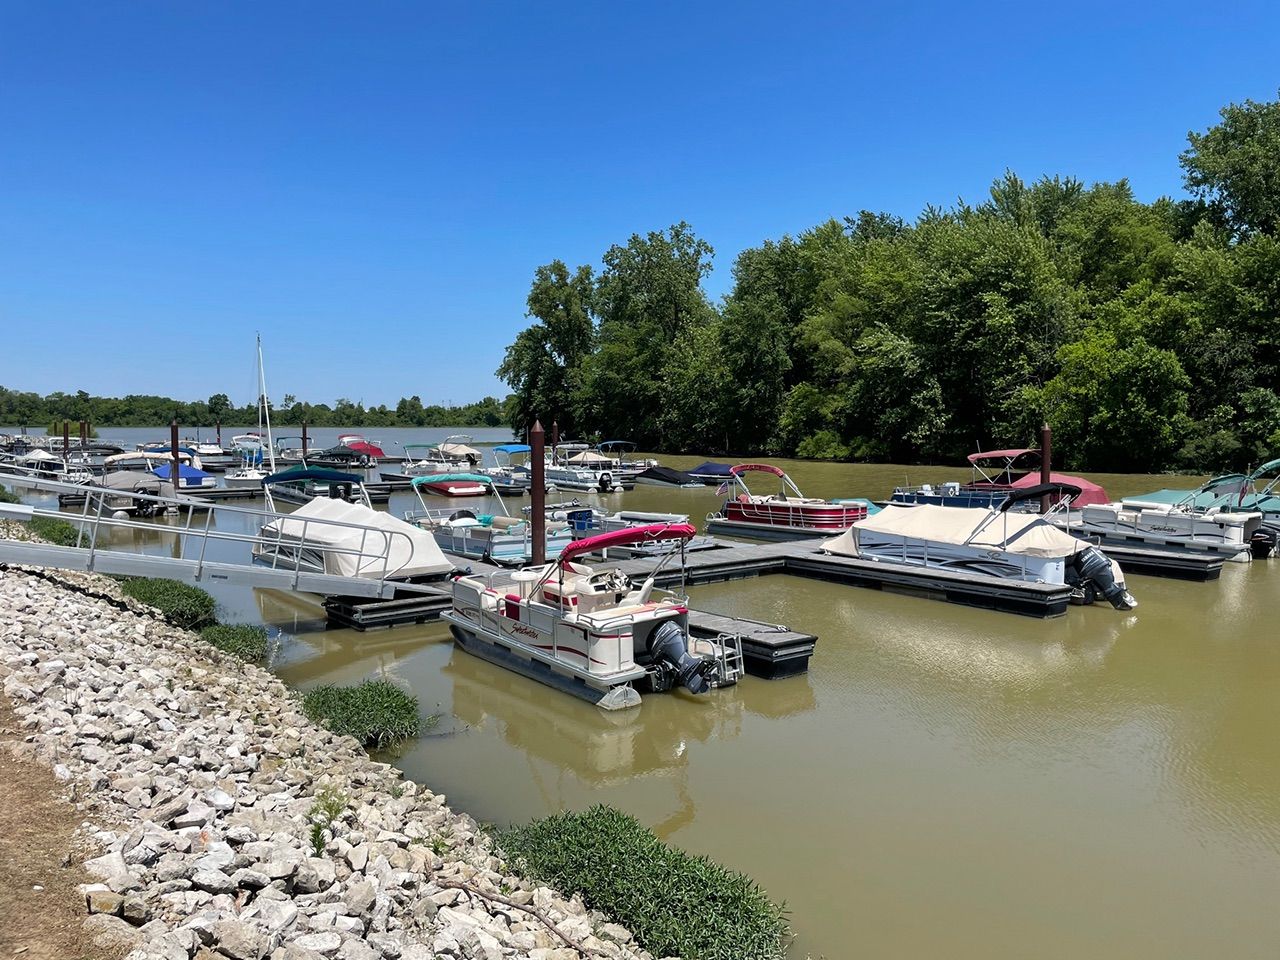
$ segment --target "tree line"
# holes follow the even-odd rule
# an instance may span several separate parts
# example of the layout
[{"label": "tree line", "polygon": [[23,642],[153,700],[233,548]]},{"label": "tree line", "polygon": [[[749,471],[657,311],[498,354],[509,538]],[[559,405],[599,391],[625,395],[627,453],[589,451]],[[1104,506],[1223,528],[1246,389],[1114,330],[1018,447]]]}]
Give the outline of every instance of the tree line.
[{"label": "tree line", "polygon": [[[211,427],[216,424],[249,425],[258,422],[257,405],[235,406],[225,393],[214,394],[205,401],[187,402],[159,396],[131,395],[120,398],[92,396],[83,390],[73,394],[58,392],[43,396],[33,392],[19,392],[0,387],[0,424],[15,426],[87,421],[95,426],[161,426],[175,419],[183,426]],[[333,405],[301,402],[294,395],[286,394],[281,405],[271,407],[272,424],[350,427],[410,427],[499,426],[508,420],[504,401],[491,397],[463,406],[424,405],[418,396],[401,399],[393,408],[385,405],[369,406],[340,397]]]},{"label": "tree line", "polygon": [[1027,183],[1010,171],[994,182],[982,203],[926,208],[913,222],[868,210],[743,251],[735,260],[731,293],[714,305],[702,289],[714,251],[683,222],[609,248],[599,269],[556,261],[536,269],[528,299],[529,326],[517,335],[497,373],[514,391],[507,405],[511,427],[521,433],[534,416],[559,419],[562,434],[620,436],[660,450],[735,455],[770,454],[841,460],[954,462],[972,450],[1031,443],[1042,421],[1052,424],[1066,467],[1091,470],[1236,469],[1280,452],[1280,101],[1225,106],[1218,124],[1190,138],[1179,158],[1189,196],[1140,203],[1126,180],[1089,185],[1062,175]]}]

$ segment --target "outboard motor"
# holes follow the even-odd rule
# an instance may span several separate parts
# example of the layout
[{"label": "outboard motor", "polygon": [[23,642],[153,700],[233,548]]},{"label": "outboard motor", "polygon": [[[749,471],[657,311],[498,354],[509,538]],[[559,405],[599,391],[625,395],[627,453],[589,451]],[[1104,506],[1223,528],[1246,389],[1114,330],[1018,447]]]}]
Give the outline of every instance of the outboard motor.
[{"label": "outboard motor", "polygon": [[703,672],[705,662],[688,653],[686,637],[678,625],[671,621],[666,621],[650,634],[647,646],[649,654],[656,660],[669,664],[676,672],[680,683],[693,694],[701,694],[708,691],[709,685]]},{"label": "outboard motor", "polygon": [[1090,547],[1077,554],[1075,561],[1082,580],[1092,581],[1115,609],[1126,610],[1136,608],[1137,602],[1126,589],[1122,581],[1118,581],[1110,559],[1095,547]]},{"label": "outboard motor", "polygon": [[612,489],[613,483],[612,478],[610,473],[608,471],[601,473],[598,483],[599,490],[602,492],[607,492]]},{"label": "outboard motor", "polygon": [[1256,559],[1265,559],[1277,553],[1278,541],[1278,532],[1276,528],[1267,526],[1260,526],[1252,535],[1250,539],[1251,554]]}]

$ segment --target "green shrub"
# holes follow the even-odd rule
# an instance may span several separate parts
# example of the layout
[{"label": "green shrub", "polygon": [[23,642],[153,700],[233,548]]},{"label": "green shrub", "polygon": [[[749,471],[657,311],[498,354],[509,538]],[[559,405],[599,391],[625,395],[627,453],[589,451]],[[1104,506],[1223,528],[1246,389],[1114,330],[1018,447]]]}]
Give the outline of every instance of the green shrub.
[{"label": "green shrub", "polygon": [[640,944],[655,956],[677,956],[688,960],[773,960],[785,956],[784,939],[789,933],[784,909],[773,903],[748,877],[665,844],[633,818],[613,808],[599,804],[584,812],[565,812],[510,829],[499,836],[501,848],[537,878],[567,893],[580,892],[589,907],[601,910],[629,928]]},{"label": "green shrub", "polygon": [[3,486],[0,486],[0,503],[16,504],[21,502],[20,497]]},{"label": "green shrub", "polygon": [[43,539],[55,545],[68,546],[76,546],[79,538],[79,529],[67,521],[48,517],[33,517],[29,522],[30,529]]},{"label": "green shrub", "polygon": [[221,650],[248,662],[261,662],[266,659],[268,646],[268,635],[265,627],[253,625],[212,625],[204,628],[201,632],[201,638]]},{"label": "green shrub", "polygon": [[215,612],[216,605],[213,597],[201,589],[171,579],[133,578],[122,583],[122,591],[128,596],[159,609],[170,622],[179,627],[196,630],[216,623]]},{"label": "green shrub", "polygon": [[355,737],[362,745],[383,748],[418,735],[422,726],[418,713],[418,700],[395,685],[383,680],[367,680],[353,687],[322,685],[303,694],[303,710],[316,723],[326,722],[334,732]]}]

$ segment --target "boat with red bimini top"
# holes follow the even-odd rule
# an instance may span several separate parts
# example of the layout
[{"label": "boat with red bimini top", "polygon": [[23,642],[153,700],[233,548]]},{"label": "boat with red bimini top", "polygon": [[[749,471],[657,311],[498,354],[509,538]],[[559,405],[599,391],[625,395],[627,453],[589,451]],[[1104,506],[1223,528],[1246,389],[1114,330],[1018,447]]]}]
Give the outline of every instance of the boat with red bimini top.
[{"label": "boat with red bimini top", "polygon": [[[1010,494],[1018,493],[1042,483],[1041,466],[1042,452],[1035,448],[1016,448],[973,453],[966,457],[972,469],[972,479],[966,483],[951,481],[937,485],[927,484],[894,488],[891,499],[893,503],[918,504],[986,509],[997,509]],[[1050,472],[1049,483],[1060,487],[1064,485],[1079,489],[1079,495],[1074,501],[1074,507],[1108,503],[1110,499],[1102,486],[1077,476]],[[1059,494],[1051,494],[1054,503],[1058,502]],[[1031,510],[1035,505],[1028,502],[1024,509]]]},{"label": "boat with red bimini top", "polygon": [[[514,571],[499,571],[487,576],[462,576],[454,580],[452,609],[442,614],[458,644],[470,653],[613,711],[640,704],[640,692],[663,692],[679,686],[696,695],[737,682],[744,669],[738,638],[690,639],[686,596],[654,589],[658,573],[677,555],[684,572],[684,545],[697,533],[690,524],[655,524],[604,533],[568,544],[553,563]],[[671,548],[642,584],[636,585],[618,568],[601,569],[574,562],[576,558],[616,546],[667,541]]]},{"label": "boat with red bimini top", "polygon": [[[865,504],[854,502],[841,502],[805,497],[786,473],[778,467],[766,464],[747,463],[731,467],[729,478],[717,492],[731,494],[718,512],[708,515],[708,532],[772,540],[785,540],[832,535],[843,532],[869,514]],[[752,493],[745,480],[746,474],[757,473],[772,474],[781,480],[781,488],[777,494],[763,495]]]}]

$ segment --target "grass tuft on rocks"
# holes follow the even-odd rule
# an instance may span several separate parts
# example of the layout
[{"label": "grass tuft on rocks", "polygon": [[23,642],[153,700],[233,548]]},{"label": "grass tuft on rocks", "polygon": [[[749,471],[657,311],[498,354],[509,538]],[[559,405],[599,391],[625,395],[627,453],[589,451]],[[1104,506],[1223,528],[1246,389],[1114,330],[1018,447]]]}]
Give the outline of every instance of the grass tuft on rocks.
[{"label": "grass tuft on rocks", "polygon": [[46,541],[53,544],[63,546],[76,546],[79,538],[79,531],[75,526],[66,521],[48,517],[33,517],[29,522],[29,526],[32,531]]},{"label": "grass tuft on rocks", "polygon": [[206,626],[200,633],[202,639],[226,653],[233,655],[247,662],[258,663],[266,660],[268,649],[268,634],[265,627],[254,625],[219,625]]},{"label": "grass tuft on rocks", "polygon": [[159,609],[170,622],[181,628],[198,630],[216,623],[215,611],[216,605],[213,597],[203,590],[175,580],[156,578],[133,578],[123,582],[121,588],[123,593],[134,599]]},{"label": "grass tuft on rocks", "polygon": [[318,723],[326,722],[333,732],[352,736],[366,747],[384,748],[417,736],[422,726],[418,712],[418,699],[385,680],[367,680],[353,687],[325,685],[306,691],[302,700],[303,710],[310,719]]},{"label": "grass tuft on rocks", "polygon": [[20,497],[4,486],[0,486],[0,503],[16,504],[21,502]]},{"label": "grass tuft on rocks", "polygon": [[566,893],[580,892],[588,906],[602,911],[629,928],[640,944],[655,956],[678,956],[686,960],[779,960],[785,955],[784,940],[789,933],[785,910],[771,901],[751,879],[702,857],[696,857],[667,845],[627,813],[599,804],[583,812],[563,812],[500,833],[499,844],[516,865]]}]

